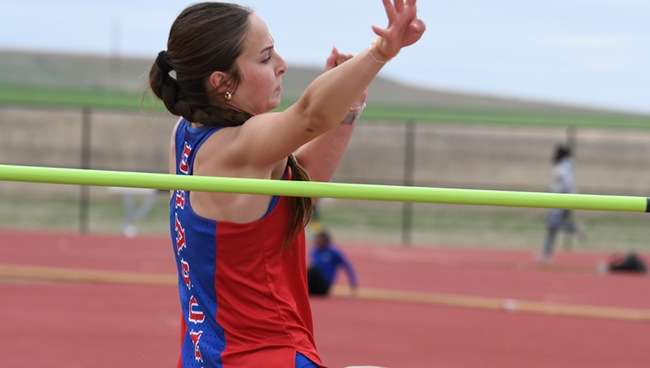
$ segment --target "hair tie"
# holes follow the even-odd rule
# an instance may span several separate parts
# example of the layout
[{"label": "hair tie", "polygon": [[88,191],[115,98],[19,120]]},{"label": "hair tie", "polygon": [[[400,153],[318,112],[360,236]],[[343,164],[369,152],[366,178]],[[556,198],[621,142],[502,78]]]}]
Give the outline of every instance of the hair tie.
[{"label": "hair tie", "polygon": [[169,72],[173,70],[173,69],[169,62],[168,55],[166,51],[161,51],[158,55],[156,61],[156,63],[158,67],[163,73],[168,74],[169,74]]}]

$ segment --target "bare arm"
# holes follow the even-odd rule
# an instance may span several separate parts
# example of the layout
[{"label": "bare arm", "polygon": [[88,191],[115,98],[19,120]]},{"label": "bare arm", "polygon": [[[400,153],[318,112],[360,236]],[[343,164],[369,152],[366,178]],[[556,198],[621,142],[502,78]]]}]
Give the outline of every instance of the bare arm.
[{"label": "bare arm", "polygon": [[242,126],[231,147],[239,153],[235,156],[243,160],[242,164],[256,166],[268,166],[284,158],[306,143],[337,127],[347,114],[350,107],[369,85],[384,64],[377,61],[371,50],[367,50],[344,64],[323,74],[311,83],[301,98],[284,112],[261,114],[250,119]]},{"label": "bare arm", "polygon": [[[322,181],[329,181],[343,156],[348,145],[354,126],[353,124],[362,110],[367,98],[367,89],[355,102],[349,111],[343,122],[333,129],[300,147],[295,153],[298,160],[310,175],[311,180]],[[339,53],[335,47],[326,63],[326,71],[337,67],[352,58],[352,55]]]},{"label": "bare arm", "polygon": [[350,139],[353,129],[353,125],[349,124],[341,124],[340,126],[322,135],[299,148],[296,152],[296,158],[308,173],[311,180],[318,181],[330,181],[344,154]]},{"label": "bare arm", "polygon": [[347,275],[350,286],[352,289],[356,289],[358,286],[358,281],[356,275],[356,274],[352,265],[346,257],[341,251],[338,251],[338,256],[340,260],[340,261],[339,265],[344,269]]},{"label": "bare arm", "polygon": [[[230,146],[230,157],[240,165],[260,167],[268,167],[283,159],[308,142],[337,127],[346,115],[350,107],[365,90],[386,62],[399,53],[400,49],[417,41],[424,32],[424,24],[417,19],[416,0],[394,0],[394,4],[389,0],[383,0],[389,20],[388,29],[372,28],[380,36],[370,49],[364,51],[338,67],[328,71],[317,78],[309,85],[298,101],[283,112],[257,115],[246,122],[232,139]],[[331,134],[349,134],[343,127],[340,132]]]}]

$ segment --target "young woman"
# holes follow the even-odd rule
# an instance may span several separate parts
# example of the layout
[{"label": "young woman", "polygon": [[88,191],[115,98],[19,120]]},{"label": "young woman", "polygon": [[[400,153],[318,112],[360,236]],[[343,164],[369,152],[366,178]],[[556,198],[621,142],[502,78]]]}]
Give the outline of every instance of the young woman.
[{"label": "young woman", "polygon": [[[171,113],[181,117],[171,136],[170,172],[175,174],[293,180],[329,180],[343,155],[353,128],[351,123],[362,108],[364,91],[386,62],[396,56],[402,48],[419,40],[426,27],[417,17],[416,0],[383,0],[390,25],[386,29],[372,27],[378,38],[367,50],[350,59],[334,50],[328,61],[328,70],[311,83],[297,102],[282,112],[270,112],[280,104],[283,77],[288,67],[275,50],[273,39],[262,19],[250,10],[234,4],[218,3],[201,3],[185,9],[172,24],[166,51],[160,53],[150,72],[150,86]],[[304,226],[311,212],[311,199],[235,194],[179,191],[174,192],[170,201],[170,230],[177,263],[182,314],[180,367],[316,367],[322,364],[316,349],[306,283]]]}]

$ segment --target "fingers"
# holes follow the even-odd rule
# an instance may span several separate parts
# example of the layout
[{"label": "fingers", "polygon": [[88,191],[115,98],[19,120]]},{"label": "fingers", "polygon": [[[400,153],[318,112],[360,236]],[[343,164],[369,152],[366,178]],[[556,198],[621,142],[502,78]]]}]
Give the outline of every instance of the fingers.
[{"label": "fingers", "polygon": [[389,21],[389,24],[392,24],[395,20],[397,16],[397,14],[395,8],[391,2],[390,0],[383,0],[383,4]]},{"label": "fingers", "polygon": [[353,57],[353,55],[351,54],[344,53],[340,53],[338,49],[335,47],[333,47],[329,56],[327,59],[326,64],[326,70],[329,70],[347,61]]},{"label": "fingers", "polygon": [[404,0],[394,0],[394,5],[395,9],[398,13],[402,12],[402,11],[404,7]]},{"label": "fingers", "polygon": [[329,65],[333,65],[336,59],[336,56],[333,49],[332,51],[328,58],[327,59],[326,63],[329,67]]},{"label": "fingers", "polygon": [[419,19],[416,19],[409,24],[407,31],[403,40],[403,47],[411,45],[419,40],[420,40],[426,29],[425,23]]},{"label": "fingers", "polygon": [[417,11],[416,0],[406,0],[406,6],[412,11],[416,14],[417,14]]},{"label": "fingers", "polygon": [[415,32],[420,33],[424,33],[424,32],[426,29],[426,24],[420,19],[416,19],[409,24],[409,28],[412,28]]},{"label": "fingers", "polygon": [[339,52],[337,48],[335,46],[333,49],[333,53],[336,57],[337,59],[339,56]]},{"label": "fingers", "polygon": [[353,57],[353,55],[349,54],[339,54],[338,58],[336,60],[336,65],[340,65]]},{"label": "fingers", "polygon": [[388,35],[388,31],[384,29],[377,26],[372,26],[372,29],[375,34],[383,38],[386,38]]},{"label": "fingers", "polygon": [[338,52],[337,50],[334,46],[328,58],[327,57],[325,68],[326,66],[326,70],[328,70],[334,68],[337,64]]},{"label": "fingers", "polygon": [[389,20],[389,25],[385,28],[381,28],[376,26],[372,26],[372,30],[382,40],[378,51],[390,58],[396,55],[402,47],[408,46],[418,41],[422,36],[426,28],[425,24],[417,18],[417,10],[416,6],[417,0],[382,0]]}]

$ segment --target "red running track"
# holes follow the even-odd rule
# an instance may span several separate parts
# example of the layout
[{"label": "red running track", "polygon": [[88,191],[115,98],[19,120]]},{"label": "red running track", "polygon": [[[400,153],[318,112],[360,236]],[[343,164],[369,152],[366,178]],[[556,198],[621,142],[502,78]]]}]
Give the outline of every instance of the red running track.
[{"label": "red running track", "polygon": [[[331,367],[358,364],[372,364],[395,368],[422,367],[608,367],[650,367],[650,323],[507,312],[417,304],[398,301],[382,302],[349,298],[314,299],[313,304],[317,342],[325,362]],[[159,285],[98,284],[0,279],[0,354],[3,367],[170,367],[175,365],[178,349],[178,303],[175,286]],[[606,255],[594,253],[560,254],[553,267],[541,268],[534,263],[530,253],[511,251],[455,250],[442,248],[410,249],[355,245],[344,247],[357,269],[362,286],[389,289],[594,305],[650,309],[649,278],[643,277],[600,275],[593,271],[597,262],[606,259]],[[159,237],[129,240],[116,236],[90,236],[24,233],[4,231],[0,233],[0,265],[38,266],[152,273],[174,275],[169,241]]]}]

